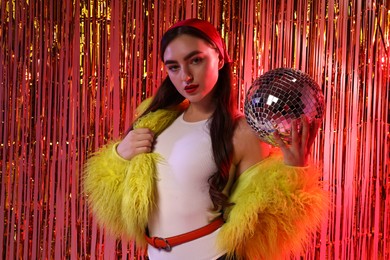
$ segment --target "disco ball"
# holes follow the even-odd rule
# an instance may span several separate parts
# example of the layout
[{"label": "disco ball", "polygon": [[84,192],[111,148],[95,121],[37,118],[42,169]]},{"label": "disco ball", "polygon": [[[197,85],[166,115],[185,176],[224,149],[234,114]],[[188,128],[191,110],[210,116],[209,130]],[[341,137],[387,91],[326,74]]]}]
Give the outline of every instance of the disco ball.
[{"label": "disco ball", "polygon": [[310,123],[314,119],[322,119],[324,112],[324,97],[318,84],[308,75],[300,71],[289,68],[279,68],[267,72],[255,80],[249,89],[246,94],[244,110],[245,116],[248,123],[257,134],[260,139],[272,145],[277,146],[272,133],[277,129],[283,141],[287,143],[291,143],[290,131],[292,120],[299,118],[303,114],[307,116]]}]

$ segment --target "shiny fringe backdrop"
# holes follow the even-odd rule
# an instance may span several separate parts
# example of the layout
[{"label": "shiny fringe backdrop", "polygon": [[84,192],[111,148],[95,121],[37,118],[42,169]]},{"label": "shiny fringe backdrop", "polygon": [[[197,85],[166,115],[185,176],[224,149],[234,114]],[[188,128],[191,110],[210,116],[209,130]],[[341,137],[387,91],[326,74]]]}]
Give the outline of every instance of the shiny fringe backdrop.
[{"label": "shiny fringe backdrop", "polygon": [[199,1],[165,0],[160,1],[86,0],[0,0],[0,112],[1,178],[0,197],[1,207],[0,226],[0,258],[5,259],[116,259],[142,259],[142,252],[134,252],[134,244],[107,236],[97,226],[89,211],[81,190],[82,166],[88,156],[110,139],[120,137],[132,121],[134,108],[146,97],[152,95],[165,75],[159,59],[159,41],[164,31],[173,23],[183,18],[196,17],[207,19],[216,25],[225,38],[228,50],[234,61],[234,69],[241,108],[244,94],[254,79],[266,71],[281,66],[300,69],[312,75],[322,86],[326,99],[326,117],[314,147],[313,160],[323,165],[323,177],[333,205],[321,229],[302,254],[303,259],[390,259],[390,251],[389,98],[390,1],[315,0],[247,1]]}]

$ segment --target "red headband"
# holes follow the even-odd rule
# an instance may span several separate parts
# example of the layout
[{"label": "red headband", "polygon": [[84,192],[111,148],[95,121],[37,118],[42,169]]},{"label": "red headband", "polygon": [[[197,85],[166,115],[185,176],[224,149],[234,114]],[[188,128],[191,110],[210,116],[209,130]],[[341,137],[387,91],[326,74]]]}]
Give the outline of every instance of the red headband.
[{"label": "red headband", "polygon": [[179,27],[186,26],[192,27],[204,33],[217,47],[221,56],[223,57],[225,64],[227,61],[227,63],[231,62],[230,58],[227,52],[223,41],[220,35],[214,26],[210,23],[206,21],[195,18],[193,18],[189,19],[183,20],[175,24],[168,29],[169,30]]}]

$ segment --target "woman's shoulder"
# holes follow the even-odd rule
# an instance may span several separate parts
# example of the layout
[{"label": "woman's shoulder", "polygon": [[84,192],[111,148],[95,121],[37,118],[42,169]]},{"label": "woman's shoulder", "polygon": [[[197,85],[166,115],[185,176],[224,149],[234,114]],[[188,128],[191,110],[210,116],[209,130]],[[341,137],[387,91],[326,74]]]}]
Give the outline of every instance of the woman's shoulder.
[{"label": "woman's shoulder", "polygon": [[264,159],[268,157],[270,152],[270,146],[259,139],[257,135],[247,122],[244,116],[240,115],[242,116],[237,117],[237,121],[236,126],[233,137],[233,145],[234,149],[233,162],[237,168],[237,173],[240,174],[248,168]]},{"label": "woman's shoulder", "polygon": [[237,113],[235,116],[236,120],[234,133],[233,138],[237,141],[238,141],[237,145],[244,144],[245,144],[244,140],[249,140],[256,141],[256,142],[260,141],[257,137],[256,133],[254,131],[247,122],[246,118],[245,117],[242,113]]}]

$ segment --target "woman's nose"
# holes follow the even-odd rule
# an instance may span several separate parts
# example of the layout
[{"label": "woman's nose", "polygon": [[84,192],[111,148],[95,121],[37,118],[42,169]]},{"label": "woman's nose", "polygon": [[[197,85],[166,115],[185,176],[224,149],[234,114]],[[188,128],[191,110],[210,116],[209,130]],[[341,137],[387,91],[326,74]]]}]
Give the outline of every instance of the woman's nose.
[{"label": "woman's nose", "polygon": [[190,73],[191,72],[185,69],[183,69],[182,72],[182,80],[186,82],[187,83],[188,83],[192,82],[193,78],[192,74]]}]

